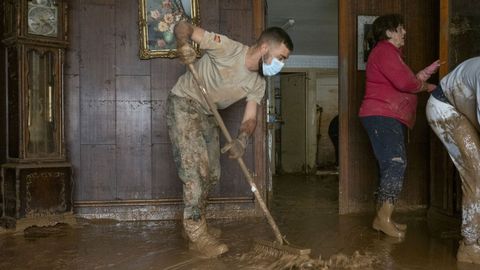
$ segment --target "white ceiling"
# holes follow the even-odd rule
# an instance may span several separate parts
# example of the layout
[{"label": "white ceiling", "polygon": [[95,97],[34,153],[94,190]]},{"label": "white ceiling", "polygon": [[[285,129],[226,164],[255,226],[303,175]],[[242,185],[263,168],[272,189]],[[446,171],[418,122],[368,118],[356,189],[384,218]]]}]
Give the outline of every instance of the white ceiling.
[{"label": "white ceiling", "polygon": [[276,26],[283,27],[290,18],[295,19],[295,24],[287,30],[293,41],[294,45],[294,51],[291,55],[307,55],[334,56],[338,56],[338,0],[267,0],[267,26]]}]

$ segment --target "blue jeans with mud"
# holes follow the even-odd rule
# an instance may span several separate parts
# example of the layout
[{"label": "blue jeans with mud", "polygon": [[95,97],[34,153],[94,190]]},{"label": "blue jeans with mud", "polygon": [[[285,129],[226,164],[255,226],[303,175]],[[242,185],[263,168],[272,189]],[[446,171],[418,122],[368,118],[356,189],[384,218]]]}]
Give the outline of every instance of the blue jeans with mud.
[{"label": "blue jeans with mud", "polygon": [[378,203],[382,203],[386,202],[395,203],[402,189],[407,162],[406,158],[405,135],[406,126],[397,120],[393,118],[381,116],[369,116],[365,117],[361,117],[361,121],[368,134],[374,153],[378,163],[380,177],[379,182],[379,186],[376,193]]}]

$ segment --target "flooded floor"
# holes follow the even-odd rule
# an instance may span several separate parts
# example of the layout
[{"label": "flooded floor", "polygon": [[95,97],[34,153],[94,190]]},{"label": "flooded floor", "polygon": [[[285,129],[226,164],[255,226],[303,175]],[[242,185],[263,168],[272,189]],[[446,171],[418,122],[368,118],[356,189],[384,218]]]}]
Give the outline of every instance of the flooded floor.
[{"label": "flooded floor", "polygon": [[[278,266],[278,259],[253,257],[252,247],[253,239],[257,238],[273,240],[273,235],[266,221],[262,219],[245,219],[245,220],[217,221],[209,222],[224,231],[220,239],[230,246],[230,251],[218,259],[201,259],[189,250],[181,234],[180,222],[120,222],[104,220],[98,221],[79,220],[79,224],[74,227],[63,225],[46,228],[31,228],[23,235],[0,234],[0,269],[198,269],[268,269],[268,266]],[[322,175],[320,176],[283,176],[275,179],[274,198],[272,202],[272,212],[282,232],[292,244],[312,249],[312,259],[303,264],[303,269],[353,269],[393,269],[402,269],[467,270],[480,269],[479,265],[456,263],[455,256],[458,245],[458,234],[445,232],[446,237],[434,237],[430,235],[426,219],[423,214],[415,213],[396,215],[397,220],[409,224],[406,239],[402,242],[376,232],[370,228],[372,215],[358,215],[338,216],[338,175]],[[346,261],[345,267],[326,267],[320,264],[319,255],[323,259],[331,258]]]}]

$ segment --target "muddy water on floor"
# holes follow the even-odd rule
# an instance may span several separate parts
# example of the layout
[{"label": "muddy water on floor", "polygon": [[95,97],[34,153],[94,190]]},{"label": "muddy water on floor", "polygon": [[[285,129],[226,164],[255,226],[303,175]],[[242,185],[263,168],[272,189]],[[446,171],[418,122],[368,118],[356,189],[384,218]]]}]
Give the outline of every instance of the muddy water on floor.
[{"label": "muddy water on floor", "polygon": [[[74,227],[58,225],[54,227],[29,229],[24,235],[0,235],[0,269],[265,269],[269,266],[292,262],[292,260],[281,261],[268,258],[260,258],[252,252],[252,239],[257,238],[273,240],[273,236],[267,223],[262,219],[244,219],[246,220],[213,221],[209,222],[222,229],[222,240],[229,245],[231,251],[217,259],[201,259],[188,249],[181,235],[180,223],[176,222],[120,222],[105,220],[93,221],[80,220],[79,225]],[[371,215],[338,216],[338,189],[337,176],[286,176],[275,179],[274,198],[271,203],[273,214],[282,232],[292,244],[313,249],[310,260],[300,259],[296,263],[306,269],[350,269],[354,266],[359,266],[353,269],[408,269],[463,270],[480,269],[477,265],[457,264],[455,254],[458,244],[458,235],[448,232],[444,234],[447,238],[430,236],[429,229],[423,214],[416,213],[397,216],[398,220],[407,223],[409,227],[406,239],[401,242],[378,233],[370,229]],[[326,267],[327,258],[334,258],[330,263],[339,267]]]}]

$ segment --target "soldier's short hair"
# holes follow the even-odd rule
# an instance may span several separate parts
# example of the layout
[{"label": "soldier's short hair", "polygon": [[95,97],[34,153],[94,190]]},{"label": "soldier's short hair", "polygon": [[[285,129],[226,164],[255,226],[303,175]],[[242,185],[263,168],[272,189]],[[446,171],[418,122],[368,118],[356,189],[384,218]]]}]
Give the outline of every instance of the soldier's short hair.
[{"label": "soldier's short hair", "polygon": [[279,27],[270,27],[266,29],[262,32],[262,33],[258,39],[257,44],[268,43],[273,42],[279,44],[284,44],[289,51],[293,51],[293,43],[290,37],[287,32],[283,29]]}]

